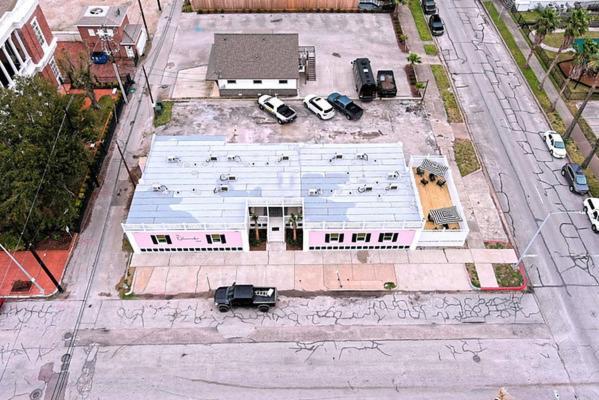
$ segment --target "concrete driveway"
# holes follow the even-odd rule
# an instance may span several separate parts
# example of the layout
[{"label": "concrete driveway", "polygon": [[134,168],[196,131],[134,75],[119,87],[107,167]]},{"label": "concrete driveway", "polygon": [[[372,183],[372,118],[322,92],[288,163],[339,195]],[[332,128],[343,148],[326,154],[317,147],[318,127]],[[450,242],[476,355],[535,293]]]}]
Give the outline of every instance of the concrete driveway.
[{"label": "concrete driveway", "polygon": [[193,101],[174,104],[172,121],[167,125],[156,130],[156,134],[179,135],[195,135],[199,134],[218,135],[226,135],[228,141],[246,143],[292,142],[329,143],[356,143],[367,142],[384,143],[403,142],[406,157],[416,154],[434,154],[438,153],[434,135],[427,115],[420,111],[407,111],[409,106],[413,107],[414,103],[397,100],[379,100],[361,105],[366,109],[363,116],[359,121],[349,121],[341,115],[336,115],[332,120],[322,121],[303,107],[301,100],[287,100],[288,104],[298,112],[298,117],[293,123],[286,125],[279,125],[273,117],[258,108],[254,100],[239,100],[215,99]]},{"label": "concrete driveway", "polygon": [[[193,85],[205,78],[205,74],[195,68],[207,65],[214,33],[299,33],[299,46],[316,46],[316,55],[317,81],[305,82],[301,78],[300,97],[312,93],[324,95],[336,91],[356,97],[351,65],[351,61],[358,57],[369,57],[374,73],[381,69],[390,69],[394,71],[398,87],[398,96],[411,96],[404,69],[406,63],[406,55],[399,50],[389,14],[317,14],[313,13],[273,14],[219,14],[199,15],[190,13],[182,15],[165,73],[167,84],[171,85],[166,96],[171,97],[200,97],[206,95],[207,91],[197,90]],[[179,80],[175,91],[175,79]]]}]

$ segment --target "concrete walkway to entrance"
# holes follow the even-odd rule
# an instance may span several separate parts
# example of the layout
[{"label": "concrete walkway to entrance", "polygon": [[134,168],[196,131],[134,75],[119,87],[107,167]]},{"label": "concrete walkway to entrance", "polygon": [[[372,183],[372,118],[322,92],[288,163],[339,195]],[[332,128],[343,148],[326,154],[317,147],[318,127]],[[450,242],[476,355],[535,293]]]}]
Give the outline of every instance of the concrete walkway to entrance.
[{"label": "concrete walkway to entrance", "polygon": [[219,286],[229,285],[234,282],[273,286],[282,291],[293,291],[316,292],[353,290],[358,291],[383,291],[385,282],[393,282],[401,291],[453,291],[472,290],[465,267],[465,263],[513,263],[517,261],[516,253],[510,249],[447,249],[406,251],[380,250],[317,252],[290,251],[276,252],[272,251],[213,253],[168,253],[134,254],[130,266],[135,269],[133,292],[138,295],[156,295],[199,294],[210,292]]}]

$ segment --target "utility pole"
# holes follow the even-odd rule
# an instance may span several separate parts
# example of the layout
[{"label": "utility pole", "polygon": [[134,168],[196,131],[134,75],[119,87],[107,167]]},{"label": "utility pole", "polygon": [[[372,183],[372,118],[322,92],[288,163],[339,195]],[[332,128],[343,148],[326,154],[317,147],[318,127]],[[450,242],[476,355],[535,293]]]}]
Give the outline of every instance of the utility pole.
[{"label": "utility pole", "polygon": [[150,39],[150,34],[145,17],[145,16],[141,2],[141,0],[138,0],[138,4],[140,9],[141,15],[143,21],[147,36],[148,40]]},{"label": "utility pole", "polygon": [[142,65],[142,71],[143,71],[147,87],[148,87],[148,90],[149,96],[153,107],[155,105],[152,94],[151,86],[149,82],[145,66]]},{"label": "utility pole", "polygon": [[121,148],[120,147],[118,140],[115,140],[116,145],[119,153],[124,164],[126,170],[128,174],[129,178],[135,189],[137,183],[130,170],[127,163]]},{"label": "utility pole", "polygon": [[42,269],[50,279],[57,289],[59,293],[63,293],[65,291],[64,290],[60,284],[45,264],[41,258],[35,250],[33,244],[29,242],[28,248],[29,250],[41,267]]},{"label": "utility pole", "polygon": [[40,292],[41,293],[45,294],[45,291],[41,286],[35,279],[11,254],[6,249],[1,243],[0,245],[0,249],[4,251],[7,255],[18,267],[32,283],[32,284],[36,286]]},{"label": "utility pole", "polygon": [[125,104],[129,103],[128,102],[127,95],[124,89],[120,75],[120,73],[117,65],[109,42],[108,35],[104,26],[102,26],[101,32],[105,32],[100,39],[105,42],[108,49],[108,53],[112,63],[113,67],[120,89],[122,93]]},{"label": "utility pole", "polygon": [[162,11],[160,0],[157,0],[158,10],[161,11]]}]

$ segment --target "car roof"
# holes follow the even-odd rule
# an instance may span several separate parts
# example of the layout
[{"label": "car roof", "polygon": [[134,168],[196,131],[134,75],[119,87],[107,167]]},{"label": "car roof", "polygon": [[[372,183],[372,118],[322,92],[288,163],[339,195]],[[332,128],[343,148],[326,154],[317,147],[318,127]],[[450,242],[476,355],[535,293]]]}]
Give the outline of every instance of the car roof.
[{"label": "car roof", "polygon": [[285,103],[278,98],[273,96],[266,101],[269,101],[273,106],[277,107],[281,105],[285,105],[283,104]]},{"label": "car roof", "polygon": [[570,166],[575,173],[583,174],[583,171],[581,166],[575,163],[569,163],[568,165]]},{"label": "car roof", "polygon": [[313,101],[323,107],[330,107],[330,103],[325,99],[324,98],[319,96],[315,96],[315,97],[311,99]]}]

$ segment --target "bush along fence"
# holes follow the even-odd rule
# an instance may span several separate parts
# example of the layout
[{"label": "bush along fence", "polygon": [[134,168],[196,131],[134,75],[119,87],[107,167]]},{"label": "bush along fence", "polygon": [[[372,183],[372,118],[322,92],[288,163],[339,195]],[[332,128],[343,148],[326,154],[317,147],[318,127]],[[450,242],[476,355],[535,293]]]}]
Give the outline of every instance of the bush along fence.
[{"label": "bush along fence", "polygon": [[[80,232],[88,204],[96,187],[100,186],[98,178],[102,168],[104,160],[108,152],[122,112],[125,103],[123,97],[119,96],[117,101],[107,123],[104,128],[104,134],[100,145],[94,156],[87,174],[83,182],[77,199],[78,217],[72,229],[76,232]],[[131,84],[129,81],[125,86],[126,94]]]}]

